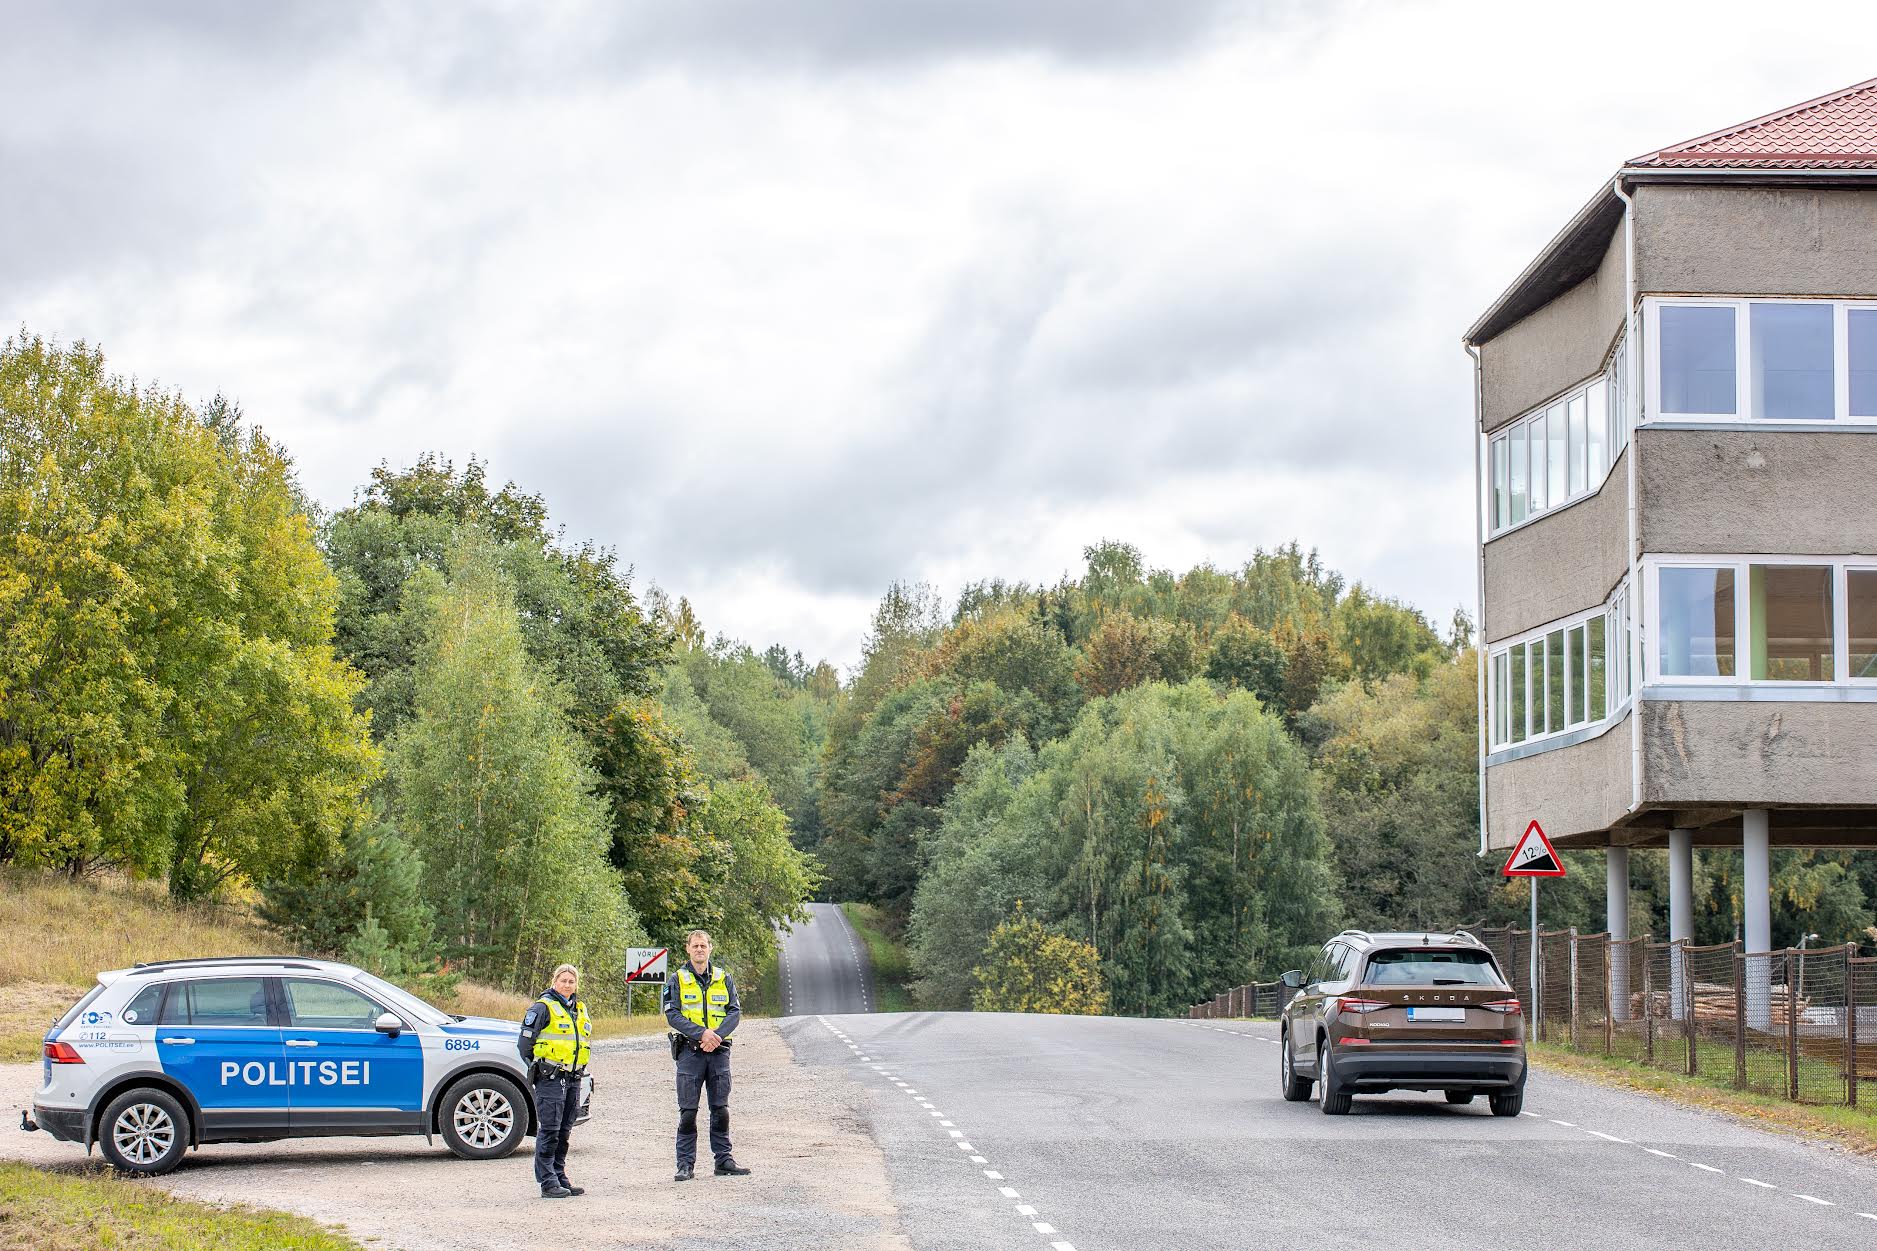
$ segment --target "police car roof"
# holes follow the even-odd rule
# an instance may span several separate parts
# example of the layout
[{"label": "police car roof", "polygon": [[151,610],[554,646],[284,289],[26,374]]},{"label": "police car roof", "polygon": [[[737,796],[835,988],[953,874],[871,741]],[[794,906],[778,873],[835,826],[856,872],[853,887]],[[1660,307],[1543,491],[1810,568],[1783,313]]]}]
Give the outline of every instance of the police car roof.
[{"label": "police car roof", "polygon": [[202,969],[221,971],[243,966],[271,969],[288,969],[336,974],[349,977],[361,972],[357,967],[341,963],[293,956],[226,956],[141,962],[128,969],[99,974],[99,981],[107,983],[121,976],[137,976],[161,973],[176,973]]}]

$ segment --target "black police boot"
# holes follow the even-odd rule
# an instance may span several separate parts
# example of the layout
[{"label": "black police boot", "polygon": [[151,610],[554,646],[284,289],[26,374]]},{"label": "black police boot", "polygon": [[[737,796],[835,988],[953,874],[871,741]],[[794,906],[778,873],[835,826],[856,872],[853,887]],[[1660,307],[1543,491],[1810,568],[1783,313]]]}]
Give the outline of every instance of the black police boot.
[{"label": "black police boot", "polygon": [[578,1196],[586,1193],[585,1188],[574,1185],[569,1181],[562,1177],[560,1184],[567,1191],[570,1196]]},{"label": "black police boot", "polygon": [[752,1172],[749,1168],[738,1165],[733,1157],[726,1157],[716,1162],[714,1171],[716,1176],[747,1176]]},{"label": "black police boot", "polygon": [[679,1164],[675,1173],[673,1181],[682,1182],[693,1180],[694,1176],[694,1168],[692,1164]]},{"label": "black police boot", "polygon": [[572,1192],[567,1188],[555,1183],[541,1187],[541,1197],[548,1199],[563,1199],[571,1196]]}]

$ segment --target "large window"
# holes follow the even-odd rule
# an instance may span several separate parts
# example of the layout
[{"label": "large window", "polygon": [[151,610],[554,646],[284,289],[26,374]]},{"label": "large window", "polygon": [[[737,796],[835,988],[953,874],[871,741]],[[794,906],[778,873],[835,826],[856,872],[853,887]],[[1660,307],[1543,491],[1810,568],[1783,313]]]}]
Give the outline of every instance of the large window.
[{"label": "large window", "polygon": [[1488,721],[1492,748],[1497,749],[1600,724],[1625,703],[1632,691],[1624,685],[1629,667],[1623,652],[1628,634],[1626,585],[1605,606],[1552,624],[1490,650]]},{"label": "large window", "polygon": [[1807,684],[1877,682],[1877,558],[1744,557],[1652,558],[1650,679],[1673,683],[1688,682]]},{"label": "large window", "polygon": [[[1490,531],[1497,533],[1598,490],[1608,473],[1612,458],[1627,444],[1627,421],[1611,399],[1616,392],[1608,373],[1575,388],[1557,401],[1532,412],[1492,436],[1487,506]],[[1626,368],[1625,357],[1620,356],[1611,369]]]},{"label": "large window", "polygon": [[1652,341],[1650,417],[1674,420],[1743,420],[1808,422],[1877,421],[1877,305],[1825,300],[1650,299],[1645,306]]},{"label": "large window", "polygon": [[1731,567],[1676,566],[1660,569],[1657,597],[1660,627],[1657,633],[1657,670],[1664,676],[1691,677],[1732,677],[1736,672],[1736,603],[1735,570]]}]

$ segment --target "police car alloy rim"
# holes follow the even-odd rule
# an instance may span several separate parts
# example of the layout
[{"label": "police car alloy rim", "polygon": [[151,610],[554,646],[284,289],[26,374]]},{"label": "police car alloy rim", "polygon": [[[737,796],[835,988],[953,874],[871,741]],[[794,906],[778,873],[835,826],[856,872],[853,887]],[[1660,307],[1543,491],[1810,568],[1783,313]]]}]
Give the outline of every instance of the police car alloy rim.
[{"label": "police car alloy rim", "polygon": [[494,1147],[507,1138],[514,1124],[514,1110],[509,1100],[497,1090],[479,1088],[471,1091],[458,1102],[453,1119],[457,1135],[474,1148],[483,1149]]},{"label": "police car alloy rim", "polygon": [[132,1164],[143,1166],[154,1164],[167,1154],[175,1141],[175,1124],[166,1110],[154,1104],[138,1103],[126,1108],[117,1118],[113,1128],[113,1142],[119,1153]]}]

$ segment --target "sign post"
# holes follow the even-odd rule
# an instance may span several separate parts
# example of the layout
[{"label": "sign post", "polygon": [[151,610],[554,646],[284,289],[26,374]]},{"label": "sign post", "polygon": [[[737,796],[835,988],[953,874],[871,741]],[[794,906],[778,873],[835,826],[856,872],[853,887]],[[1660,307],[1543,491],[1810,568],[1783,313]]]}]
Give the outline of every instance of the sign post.
[{"label": "sign post", "polygon": [[1566,874],[1561,858],[1550,843],[1538,821],[1533,819],[1514,848],[1501,871],[1504,877],[1527,877],[1530,888],[1530,956],[1529,979],[1533,1021],[1538,1022],[1542,1017],[1542,1007],[1539,995],[1539,968],[1538,879],[1542,877],[1562,877]]},{"label": "sign post", "polygon": [[626,977],[628,1018],[632,1015],[634,992],[637,982],[661,985],[667,980],[668,948],[629,948],[627,955],[627,972]]}]

